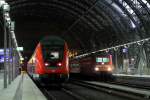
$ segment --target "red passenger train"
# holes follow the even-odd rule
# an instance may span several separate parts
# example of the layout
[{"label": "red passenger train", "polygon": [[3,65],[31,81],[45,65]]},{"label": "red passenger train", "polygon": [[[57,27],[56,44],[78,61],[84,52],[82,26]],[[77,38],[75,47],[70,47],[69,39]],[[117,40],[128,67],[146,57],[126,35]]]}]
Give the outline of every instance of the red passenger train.
[{"label": "red passenger train", "polygon": [[38,43],[38,44],[34,52],[34,53],[28,63],[27,70],[30,76],[34,77],[32,78],[37,78],[43,81],[50,81],[63,82],[67,80],[68,80],[69,76],[69,67],[68,63],[69,59],[68,52],[68,47],[66,42],[62,39],[58,37],[52,36],[48,36],[44,38]]}]

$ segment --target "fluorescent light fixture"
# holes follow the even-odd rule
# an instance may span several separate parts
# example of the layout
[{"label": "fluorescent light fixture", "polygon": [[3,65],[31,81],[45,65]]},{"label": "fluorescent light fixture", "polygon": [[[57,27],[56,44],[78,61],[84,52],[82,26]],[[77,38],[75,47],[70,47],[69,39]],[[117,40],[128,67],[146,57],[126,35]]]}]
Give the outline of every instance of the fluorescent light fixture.
[{"label": "fluorescent light fixture", "polygon": [[19,59],[23,61],[25,59],[22,57]]},{"label": "fluorescent light fixture", "polygon": [[133,22],[132,20],[131,23],[132,28],[136,28],[136,26]]},{"label": "fluorescent light fixture", "polygon": [[6,12],[9,12],[10,11],[10,7],[6,2],[3,6],[3,10]]},{"label": "fluorescent light fixture", "polygon": [[15,31],[11,31],[12,37],[14,40],[16,38],[14,32]]},{"label": "fluorescent light fixture", "polygon": [[10,17],[5,18],[6,21],[9,22],[11,21]]},{"label": "fluorescent light fixture", "polygon": [[17,51],[23,51],[24,50],[23,47],[17,47]]},{"label": "fluorescent light fixture", "polygon": [[11,17],[9,15],[9,12],[5,12],[4,14],[5,18]]},{"label": "fluorescent light fixture", "polygon": [[13,31],[14,31],[15,26],[15,22],[13,21],[11,21],[10,26],[10,30]]},{"label": "fluorescent light fixture", "polygon": [[0,0],[0,6],[4,5],[6,2],[4,0]]}]

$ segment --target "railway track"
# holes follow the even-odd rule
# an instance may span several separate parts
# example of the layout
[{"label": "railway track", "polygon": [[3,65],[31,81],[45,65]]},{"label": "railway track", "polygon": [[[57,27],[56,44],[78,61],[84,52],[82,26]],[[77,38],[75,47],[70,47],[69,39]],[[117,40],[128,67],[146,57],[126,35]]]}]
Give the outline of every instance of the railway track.
[{"label": "railway track", "polygon": [[74,92],[69,90],[65,88],[57,89],[48,89],[44,88],[46,89],[42,89],[42,91],[47,98],[49,100],[87,100],[85,98],[75,93]]},{"label": "railway track", "polygon": [[[138,94],[138,95],[134,93],[130,94],[129,92],[125,92],[121,90],[117,90],[108,88],[106,88],[99,86],[91,84],[80,82],[73,82],[70,84],[76,85],[82,87],[84,87],[88,89],[92,89],[92,90],[100,92],[104,92],[110,95],[113,95],[118,96],[122,98],[125,98],[131,100],[150,100],[149,97],[143,97]],[[47,100],[62,100],[62,98],[60,98],[60,96],[63,97],[63,100],[69,99],[70,100],[92,100],[90,99],[85,97],[77,94],[78,93],[71,91],[73,90],[68,89],[68,86],[67,89],[65,85],[59,92],[58,94],[58,91],[52,91],[54,90],[47,91],[48,95],[47,97],[50,98]],[[98,100],[100,99],[95,99]]]},{"label": "railway track", "polygon": [[[119,79],[115,80],[115,79],[110,81],[108,80],[100,80],[105,83],[118,85],[130,87],[141,89],[150,90],[150,80],[148,79],[140,79],[136,80],[131,78],[132,79]],[[100,81],[93,79],[95,80],[82,78],[80,77],[75,77],[77,76],[73,77],[78,81],[78,80],[91,81],[95,81],[99,82]]]},{"label": "railway track", "polygon": [[[107,100],[112,100],[112,96],[109,97],[109,99],[105,99],[104,98],[107,98],[107,95],[108,95],[110,94],[103,95],[106,93],[102,94],[100,94],[102,93],[94,89],[91,89],[91,88],[80,85],[79,85],[72,83],[67,83],[69,84],[64,84],[62,87],[62,88],[53,87],[53,88],[45,86],[41,86],[41,88],[40,88],[43,93],[47,98],[47,100]],[[97,94],[97,96],[95,97],[91,95],[93,94]],[[117,100],[128,100],[126,99],[114,99]],[[102,97],[100,96],[99,95],[99,94],[102,95],[103,97],[103,99],[102,99],[101,99]],[[90,92],[91,90],[95,92],[94,93]]]},{"label": "railway track", "polygon": [[131,87],[135,88],[140,89],[150,90],[150,82],[149,85],[142,84],[132,83],[121,81],[117,81],[113,82],[105,82],[111,84],[120,85],[124,86]]},{"label": "railway track", "polygon": [[42,84],[38,81],[35,81],[36,84],[43,93],[47,98],[47,100],[87,100],[87,99],[83,97],[78,94],[77,94],[69,89],[67,88],[63,85],[61,87],[57,85],[47,85],[47,86]]},{"label": "railway track", "polygon": [[[124,97],[129,99],[138,100],[150,100],[150,95],[148,94],[142,94],[129,91],[121,89],[119,89],[109,86],[99,85],[92,83],[79,80],[71,80],[73,84],[79,85],[82,86],[93,89],[98,91],[102,91],[106,93],[119,96]],[[111,85],[112,83],[108,83]],[[112,84],[114,84],[117,85],[114,83]],[[130,88],[129,86],[128,88]]]},{"label": "railway track", "polygon": [[[149,97],[149,95],[142,95],[134,93],[130,93],[128,90],[128,92],[126,91],[115,89],[111,87],[107,87],[94,84],[88,83],[84,81],[76,80],[72,80],[68,83],[61,86],[63,87],[59,88],[53,88],[45,86],[43,86],[39,85],[39,81],[38,84],[36,81],[36,83],[40,89],[44,94],[47,98],[48,100],[100,100],[98,96],[93,99],[93,97],[91,96],[91,97],[92,98],[88,97],[88,93],[89,95],[92,95],[92,94],[90,91],[91,91],[91,90],[95,92],[93,94],[98,94],[98,93],[102,95],[106,95],[106,97],[110,96],[110,98],[108,100],[112,100],[111,96],[112,96],[115,98],[113,99],[116,100],[118,99],[115,99],[116,98],[122,98],[118,100],[122,100],[122,99],[124,100],[150,100]],[[87,94],[85,94],[81,93],[80,90],[81,88],[85,88],[85,92],[89,91]],[[100,99],[102,100],[106,100],[108,99]],[[71,88],[74,87],[76,88]]]}]

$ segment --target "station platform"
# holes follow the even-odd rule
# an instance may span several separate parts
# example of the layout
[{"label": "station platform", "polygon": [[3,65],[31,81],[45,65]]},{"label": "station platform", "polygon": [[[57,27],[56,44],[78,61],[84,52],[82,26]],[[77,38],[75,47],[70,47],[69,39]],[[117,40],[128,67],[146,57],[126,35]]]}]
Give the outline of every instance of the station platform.
[{"label": "station platform", "polygon": [[[117,79],[121,80],[125,80],[128,81],[126,80],[132,81],[136,82],[134,81],[140,81],[144,83],[146,82],[149,82],[150,85],[150,75],[141,75],[137,74],[133,75],[123,74],[113,74],[116,78]],[[146,84],[147,84],[148,83],[146,83]]]},{"label": "station platform", "polygon": [[150,75],[142,75],[136,74],[132,75],[124,74],[112,74],[115,76],[127,77],[131,77],[142,78],[150,78]]},{"label": "station platform", "polygon": [[6,89],[2,88],[3,84],[3,81],[1,77],[0,79],[0,100],[47,100],[45,96],[42,93],[37,87],[33,81],[31,79],[26,73],[22,72],[21,75],[20,75],[9,85],[8,86]]}]

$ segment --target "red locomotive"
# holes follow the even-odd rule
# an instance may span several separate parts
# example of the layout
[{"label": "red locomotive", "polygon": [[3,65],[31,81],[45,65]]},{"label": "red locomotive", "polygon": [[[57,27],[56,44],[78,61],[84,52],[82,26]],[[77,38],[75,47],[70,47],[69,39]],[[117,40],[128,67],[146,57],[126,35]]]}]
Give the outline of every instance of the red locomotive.
[{"label": "red locomotive", "polygon": [[107,54],[106,56],[106,54],[104,55],[105,54],[101,55],[103,54],[99,55],[92,54],[78,59],[76,59],[70,60],[70,73],[73,74],[77,73],[82,75],[85,76],[90,76],[94,77],[92,76],[96,77],[101,75],[104,79],[106,75],[106,79],[107,77],[108,76],[112,76],[112,74],[114,67],[112,61],[112,55]]},{"label": "red locomotive", "polygon": [[28,67],[27,68],[29,75],[33,77],[33,78],[37,78],[41,80],[48,81],[50,80],[55,81],[63,82],[69,78],[69,65],[68,60],[69,62],[68,53],[68,47],[66,42],[62,39],[58,37],[52,36],[48,36],[44,38],[38,43],[38,44],[34,52],[34,53],[28,63]]}]

